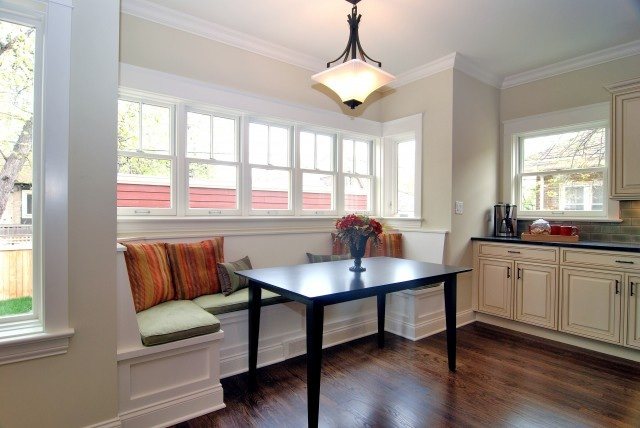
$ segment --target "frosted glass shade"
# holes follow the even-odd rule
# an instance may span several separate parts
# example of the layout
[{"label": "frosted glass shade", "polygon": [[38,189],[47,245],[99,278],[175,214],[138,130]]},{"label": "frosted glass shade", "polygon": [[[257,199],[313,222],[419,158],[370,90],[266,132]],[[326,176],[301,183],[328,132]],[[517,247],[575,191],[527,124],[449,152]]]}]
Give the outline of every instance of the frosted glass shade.
[{"label": "frosted glass shade", "polygon": [[359,105],[373,92],[377,89],[393,81],[395,77],[380,68],[373,66],[359,59],[353,59],[351,60],[316,74],[312,76],[312,79],[328,87],[336,93],[344,103],[351,107],[352,109]]}]

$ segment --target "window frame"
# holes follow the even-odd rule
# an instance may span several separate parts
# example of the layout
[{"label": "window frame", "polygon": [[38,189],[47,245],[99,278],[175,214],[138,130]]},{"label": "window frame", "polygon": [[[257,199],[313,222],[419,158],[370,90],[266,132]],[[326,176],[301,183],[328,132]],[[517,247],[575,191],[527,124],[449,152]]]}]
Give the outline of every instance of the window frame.
[{"label": "window frame", "polygon": [[[295,155],[296,177],[296,208],[296,214],[302,216],[336,216],[339,211],[338,206],[338,146],[339,132],[308,126],[297,126],[295,132]],[[305,210],[303,207],[303,198],[304,194],[303,183],[303,176],[306,172],[308,174],[327,175],[332,176],[333,180],[332,199],[331,204],[333,209],[325,210]],[[322,135],[332,138],[331,153],[331,170],[322,170],[317,168],[317,135]],[[303,132],[314,134],[314,169],[302,168],[300,156],[301,136]]]},{"label": "window frame", "polygon": [[[295,179],[294,136],[295,128],[293,125],[278,121],[263,118],[255,116],[243,116],[243,127],[245,138],[241,138],[243,149],[243,172],[241,185],[245,187],[242,211],[244,215],[253,216],[282,216],[293,215],[295,211]],[[268,164],[269,160],[267,154],[267,165],[250,163],[250,125],[253,123],[270,127],[286,128],[288,131],[288,166],[277,166]],[[285,171],[289,172],[289,208],[285,210],[281,209],[266,210],[254,209],[252,205],[253,183],[253,175],[252,173],[254,168],[268,170]]]},{"label": "window frame", "polygon": [[[34,85],[33,150],[34,163],[33,174],[33,236],[32,240],[33,260],[33,315],[29,318],[14,318],[9,322],[0,323],[0,365],[66,353],[75,330],[69,327],[68,298],[68,215],[70,78],[72,1],[14,1],[10,0],[0,4],[0,19],[36,27],[36,49]],[[45,191],[41,188],[45,185],[56,191]]]},{"label": "window frame", "polygon": [[[175,216],[178,211],[179,200],[178,191],[178,178],[179,174],[178,159],[177,129],[178,125],[177,119],[178,113],[177,103],[173,100],[156,96],[145,94],[138,94],[134,92],[120,92],[118,96],[118,101],[124,101],[136,103],[140,104],[140,117],[139,121],[140,143],[140,148],[142,143],[142,105],[146,105],[169,108],[170,114],[170,154],[154,154],[146,152],[141,149],[134,151],[117,150],[117,157],[126,156],[155,160],[168,160],[171,166],[169,178],[170,192],[170,208],[134,207],[117,207],[117,215],[154,216]],[[115,178],[118,185],[119,179]],[[185,122],[185,132],[186,130],[186,120]]]},{"label": "window frame", "polygon": [[603,178],[603,212],[547,211],[522,211],[519,206],[518,215],[519,219],[536,219],[542,217],[546,219],[560,221],[565,220],[600,221],[611,222],[619,221],[619,205],[618,201],[611,199],[607,190],[609,181],[611,144],[610,131],[610,103],[606,102],[564,110],[510,120],[503,122],[504,132],[503,136],[502,195],[503,200],[512,201],[518,206],[520,199],[520,189],[519,172],[521,167],[520,144],[520,138],[526,137],[568,132],[596,127],[605,127],[606,141],[605,154],[606,168]]},{"label": "window frame", "polygon": [[[176,152],[178,159],[179,170],[182,174],[178,173],[182,180],[178,180],[177,190],[179,205],[182,203],[185,216],[237,216],[242,214],[243,188],[242,184],[243,170],[243,163],[240,137],[241,121],[242,117],[239,115],[189,104],[185,104],[181,109],[178,105],[184,126],[184,134],[176,139],[177,143]],[[236,166],[236,197],[237,207],[233,209],[203,208],[191,208],[189,196],[189,163],[198,163],[211,165]],[[187,117],[188,113],[201,114],[210,116],[211,139],[210,144],[213,149],[213,118],[216,117],[234,120],[235,136],[235,161],[225,161],[213,159],[193,158],[187,156],[188,143],[187,138],[188,124]],[[183,140],[183,144],[178,143]]]},{"label": "window frame", "polygon": [[[353,134],[343,133],[339,135],[338,154],[338,163],[339,167],[338,178],[338,185],[342,197],[338,203],[341,212],[346,213],[355,213],[372,216],[377,212],[378,200],[376,191],[378,182],[375,178],[381,174],[376,174],[377,167],[375,154],[376,152],[376,147],[379,143],[374,139],[370,137],[360,136]],[[366,178],[370,180],[370,187],[369,192],[371,199],[369,205],[369,210],[346,210],[345,203],[346,198],[345,181],[347,177],[356,178]],[[356,173],[355,162],[355,142],[367,142],[369,147],[368,156],[369,174]],[[346,172],[344,169],[344,140],[350,140],[354,142],[354,157],[353,172]]]},{"label": "window frame", "polygon": [[[383,197],[381,209],[382,215],[392,223],[399,221],[412,221],[418,225],[422,220],[422,130],[423,114],[419,114],[383,123],[383,136],[382,159],[383,171],[382,177],[383,185],[382,193]],[[397,158],[397,143],[413,140],[415,145],[414,176],[414,211],[413,216],[399,216],[397,210]]]}]

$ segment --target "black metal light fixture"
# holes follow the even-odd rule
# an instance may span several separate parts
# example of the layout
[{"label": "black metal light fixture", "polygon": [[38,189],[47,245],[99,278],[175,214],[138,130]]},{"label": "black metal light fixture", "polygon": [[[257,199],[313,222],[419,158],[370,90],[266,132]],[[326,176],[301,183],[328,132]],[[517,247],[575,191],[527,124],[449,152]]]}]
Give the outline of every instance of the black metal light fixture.
[{"label": "black metal light fixture", "polygon": [[[395,77],[383,70],[381,62],[373,59],[364,52],[359,39],[358,30],[361,17],[357,10],[357,3],[361,0],[346,0],[353,5],[351,13],[347,18],[350,29],[350,34],[347,46],[341,55],[334,60],[327,63],[327,69],[312,76],[312,79],[328,87],[336,93],[346,105],[353,109],[362,103],[375,90],[393,81]],[[342,59],[342,63],[333,67],[330,66]],[[367,59],[378,66],[376,67],[368,63]]]}]

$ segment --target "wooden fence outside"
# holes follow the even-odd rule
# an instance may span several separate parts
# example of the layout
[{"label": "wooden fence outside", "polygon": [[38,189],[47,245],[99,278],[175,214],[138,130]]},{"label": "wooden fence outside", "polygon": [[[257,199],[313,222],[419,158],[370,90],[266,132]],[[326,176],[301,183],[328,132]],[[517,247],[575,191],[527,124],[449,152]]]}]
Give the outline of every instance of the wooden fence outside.
[{"label": "wooden fence outside", "polygon": [[32,296],[33,290],[32,265],[32,249],[0,249],[0,300],[4,300],[22,297]]}]

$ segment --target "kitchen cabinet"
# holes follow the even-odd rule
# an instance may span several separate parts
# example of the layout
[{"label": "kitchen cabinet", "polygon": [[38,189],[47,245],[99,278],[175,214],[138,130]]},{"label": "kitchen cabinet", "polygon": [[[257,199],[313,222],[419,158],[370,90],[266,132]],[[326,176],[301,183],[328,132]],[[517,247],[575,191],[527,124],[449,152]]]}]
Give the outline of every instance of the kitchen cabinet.
[{"label": "kitchen cabinet", "polygon": [[640,276],[632,275],[627,275],[625,294],[628,298],[627,313],[627,320],[626,343],[627,346],[640,349],[640,297],[638,296],[640,285]]},{"label": "kitchen cabinet", "polygon": [[632,80],[623,82],[607,87],[612,94],[611,133],[612,151],[610,171],[611,175],[611,197],[615,199],[640,199],[640,171],[637,167],[637,161],[640,157],[640,78]]},{"label": "kitchen cabinet", "polygon": [[623,275],[602,270],[596,270],[577,268],[568,268],[562,267],[562,291],[561,320],[560,331],[620,344],[621,336],[621,313]]},{"label": "kitchen cabinet", "polygon": [[474,251],[476,255],[475,267],[477,284],[476,309],[481,312],[553,329],[557,329],[557,266],[549,263],[557,264],[558,249],[531,246],[476,243]]}]

